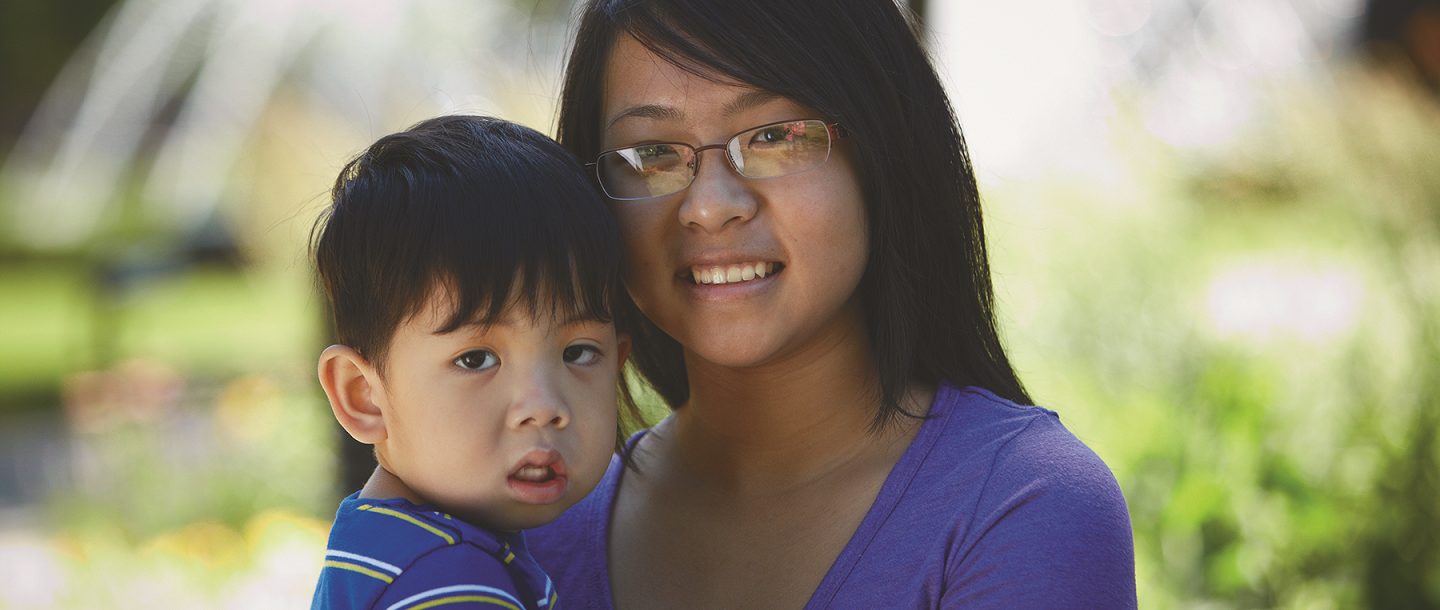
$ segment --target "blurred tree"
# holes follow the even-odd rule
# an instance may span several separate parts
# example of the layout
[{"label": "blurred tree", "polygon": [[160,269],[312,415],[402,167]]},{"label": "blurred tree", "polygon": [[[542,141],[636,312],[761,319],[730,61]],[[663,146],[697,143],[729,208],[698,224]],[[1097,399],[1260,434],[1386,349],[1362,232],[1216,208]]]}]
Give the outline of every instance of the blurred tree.
[{"label": "blurred tree", "polygon": [[95,27],[116,0],[55,0],[44,2],[32,0],[0,0],[0,161],[7,156],[43,94],[72,53]]},{"label": "blurred tree", "polygon": [[1373,54],[1399,57],[1384,57],[1384,59],[1404,59],[1418,76],[1432,87],[1440,87],[1440,0],[1368,0],[1361,35],[1362,41]]},{"label": "blurred tree", "polygon": [[[1416,273],[1406,251],[1414,242],[1413,233],[1440,234],[1440,179],[1433,170],[1414,175],[1414,167],[1433,167],[1440,155],[1431,145],[1417,150],[1365,150],[1359,157],[1369,161],[1367,170],[1400,185],[1413,202],[1399,214],[1390,213],[1389,224],[1382,233],[1391,237],[1390,264],[1412,286],[1404,303],[1416,320],[1417,370],[1427,371],[1414,393],[1412,422],[1402,443],[1390,446],[1375,490],[1381,510],[1374,521],[1366,551],[1365,597],[1370,607],[1403,610],[1440,610],[1440,438],[1440,381],[1433,373],[1440,365],[1440,307],[1423,292],[1429,272]],[[1440,92],[1440,0],[1368,0],[1360,40],[1380,71],[1390,71],[1398,83],[1413,79],[1433,92]],[[1417,102],[1418,115],[1433,120],[1440,116],[1440,105]],[[1370,130],[1356,130],[1356,140],[1368,135]]]}]

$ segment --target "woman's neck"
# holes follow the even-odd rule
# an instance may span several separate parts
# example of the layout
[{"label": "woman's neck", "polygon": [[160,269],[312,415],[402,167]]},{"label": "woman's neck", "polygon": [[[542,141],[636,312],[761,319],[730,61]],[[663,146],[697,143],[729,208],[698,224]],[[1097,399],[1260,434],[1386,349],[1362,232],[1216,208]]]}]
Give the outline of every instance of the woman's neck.
[{"label": "woman's neck", "polygon": [[[687,353],[690,399],[657,431],[674,436],[674,446],[690,475],[741,492],[771,493],[777,489],[800,486],[879,460],[893,464],[918,429],[918,420],[903,418],[877,432],[872,426],[881,404],[878,370],[862,324],[858,322],[836,336],[761,366],[739,369],[709,365]],[[916,386],[902,397],[909,412],[924,413],[934,392]]]}]

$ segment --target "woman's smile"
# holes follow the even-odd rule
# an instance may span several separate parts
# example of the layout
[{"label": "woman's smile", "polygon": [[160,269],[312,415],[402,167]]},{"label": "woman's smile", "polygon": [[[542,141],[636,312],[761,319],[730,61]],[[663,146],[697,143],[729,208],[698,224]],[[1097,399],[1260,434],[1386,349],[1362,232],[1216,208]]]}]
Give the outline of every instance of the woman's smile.
[{"label": "woman's smile", "polygon": [[[675,194],[635,201],[611,202],[627,248],[626,286],[644,314],[701,360],[726,367],[750,367],[805,351],[808,346],[834,343],[823,337],[861,325],[856,292],[869,255],[864,203],[847,142],[838,142],[823,165],[794,174],[758,179],[741,176],[719,150],[707,150],[690,185]],[[696,147],[711,144],[755,126],[820,115],[815,111],[778,96],[758,94],[753,87],[727,84],[696,76],[658,58],[632,39],[622,39],[613,50],[607,72],[612,82],[627,82],[628,87],[607,89],[602,116],[608,118],[603,143],[608,149],[648,142],[682,142]]]},{"label": "woman's smile", "polygon": [[690,267],[690,275],[694,284],[714,285],[733,284],[750,281],[758,278],[762,279],[783,269],[783,264],[774,262],[764,262],[757,261],[726,265],[698,265]]}]

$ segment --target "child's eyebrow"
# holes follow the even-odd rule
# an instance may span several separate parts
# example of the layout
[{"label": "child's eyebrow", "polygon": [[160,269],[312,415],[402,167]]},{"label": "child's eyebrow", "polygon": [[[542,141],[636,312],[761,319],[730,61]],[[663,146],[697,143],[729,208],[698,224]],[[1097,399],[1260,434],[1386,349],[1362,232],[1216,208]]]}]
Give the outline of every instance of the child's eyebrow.
[{"label": "child's eyebrow", "polygon": [[587,324],[605,324],[609,322],[603,321],[601,317],[591,312],[571,312],[559,320],[559,326],[566,327]]},{"label": "child's eyebrow", "polygon": [[[567,313],[562,317],[552,317],[558,327],[568,327],[594,323],[599,324],[610,324],[600,316],[586,311],[573,311]],[[483,332],[494,326],[504,326],[508,325],[502,320],[496,320],[487,322],[482,319],[472,319],[457,326],[452,332],[458,332],[462,330],[468,330],[472,332]],[[450,334],[438,330],[433,334]],[[532,316],[531,320],[537,320],[540,316]]]}]

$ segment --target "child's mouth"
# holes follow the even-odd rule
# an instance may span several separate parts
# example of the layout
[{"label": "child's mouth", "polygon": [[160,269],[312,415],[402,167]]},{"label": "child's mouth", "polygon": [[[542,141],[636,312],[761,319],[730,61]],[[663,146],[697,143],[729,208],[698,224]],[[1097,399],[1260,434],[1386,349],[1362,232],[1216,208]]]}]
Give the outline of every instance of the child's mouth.
[{"label": "child's mouth", "polygon": [[548,465],[528,465],[521,468],[511,476],[518,480],[531,483],[543,483],[554,479],[557,475],[553,467]]},{"label": "child's mouth", "polygon": [[507,486],[514,498],[524,503],[538,505],[550,504],[562,500],[568,488],[568,475],[566,466],[560,453],[553,449],[532,451],[517,464],[507,478]]}]

